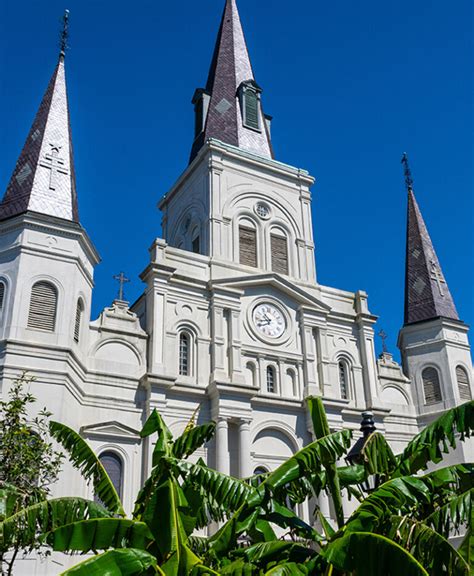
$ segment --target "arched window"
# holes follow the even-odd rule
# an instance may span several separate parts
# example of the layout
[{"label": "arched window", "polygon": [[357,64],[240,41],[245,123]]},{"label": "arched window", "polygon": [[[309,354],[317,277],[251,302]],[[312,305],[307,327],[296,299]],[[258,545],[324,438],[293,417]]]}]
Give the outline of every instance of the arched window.
[{"label": "arched window", "polygon": [[442,401],[442,397],[441,393],[440,382],[438,372],[434,367],[428,367],[423,370],[422,375],[423,387],[426,405],[434,404]]},{"label": "arched window", "polygon": [[200,230],[197,226],[193,231],[192,236],[192,252],[195,253],[200,254],[201,250],[200,234]]},{"label": "arched window", "polygon": [[99,455],[99,460],[106,471],[120,499],[122,498],[123,480],[123,464],[122,460],[120,456],[114,452],[110,451],[106,451]]},{"label": "arched window", "polygon": [[240,263],[248,266],[257,267],[257,240],[256,229],[249,227],[252,225],[246,223],[246,225],[239,225],[239,259]]},{"label": "arched window", "polygon": [[250,361],[246,363],[246,369],[248,376],[248,384],[255,387],[256,385],[256,367],[254,363]]},{"label": "arched window", "polygon": [[287,237],[285,233],[278,229],[273,229],[270,236],[271,244],[271,253],[272,271],[287,275],[289,271],[288,262],[288,254]]},{"label": "arched window", "polygon": [[5,297],[6,289],[6,285],[4,281],[0,281],[0,314],[3,310]]},{"label": "arched window", "polygon": [[184,331],[180,333],[179,340],[179,375],[184,376],[191,376],[191,337],[188,333]]},{"label": "arched window", "polygon": [[348,368],[347,363],[343,361],[339,361],[338,366],[339,383],[341,398],[344,399],[349,399],[349,385]]},{"label": "arched window", "polygon": [[82,320],[82,318],[84,310],[84,305],[82,299],[78,299],[77,305],[76,308],[76,312],[74,328],[74,340],[78,343],[80,339],[80,335]]},{"label": "arched window", "polygon": [[262,466],[259,466],[255,468],[253,475],[259,477],[255,480],[257,485],[261,484],[264,480],[265,479],[265,475],[268,474],[268,470]]},{"label": "arched window", "polygon": [[267,392],[271,393],[275,393],[276,391],[276,374],[275,369],[273,366],[269,365],[266,370],[266,378]]},{"label": "arched window", "polygon": [[470,387],[469,378],[466,370],[461,366],[456,366],[456,377],[458,385],[461,400],[468,401],[472,399],[471,391]]},{"label": "arched window", "polygon": [[31,296],[27,326],[30,328],[54,332],[55,328],[57,308],[57,301],[58,299],[57,290],[54,285],[46,281],[40,281],[33,285],[31,292]]},{"label": "arched window", "polygon": [[290,390],[295,397],[298,396],[297,383],[295,371],[293,369],[289,368],[287,371],[288,386],[288,390]]}]

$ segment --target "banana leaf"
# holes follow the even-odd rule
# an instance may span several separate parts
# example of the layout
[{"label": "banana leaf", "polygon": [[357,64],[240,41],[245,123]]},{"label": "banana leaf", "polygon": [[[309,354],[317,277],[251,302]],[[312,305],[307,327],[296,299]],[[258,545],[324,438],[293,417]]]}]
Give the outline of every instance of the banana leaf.
[{"label": "banana leaf", "polygon": [[384,435],[376,431],[369,435],[361,451],[361,455],[365,469],[367,474],[372,475],[376,474],[384,478],[388,478],[397,466],[397,460],[392,451]]},{"label": "banana leaf", "polygon": [[200,426],[193,427],[185,431],[179,438],[174,441],[172,448],[172,455],[178,459],[186,458],[195,452],[200,447],[211,439],[214,435],[216,425],[214,421]]},{"label": "banana leaf", "polygon": [[446,539],[431,528],[420,522],[415,521],[406,516],[394,516],[391,520],[391,525],[387,536],[412,554],[429,572],[431,576],[443,576],[448,573],[451,576],[469,576],[469,566],[465,561]]},{"label": "banana leaf", "polygon": [[170,456],[173,438],[172,434],[168,428],[160,414],[159,414],[155,408],[147,420],[140,433],[141,438],[145,438],[155,433],[159,435],[153,452],[152,463],[153,467],[157,465],[163,456]]},{"label": "banana leaf", "polygon": [[106,471],[97,456],[82,437],[70,428],[58,422],[50,421],[50,434],[64,447],[69,454],[72,463],[81,473],[84,478],[88,481],[92,481],[95,493],[100,499],[106,508],[112,512],[121,516],[125,516],[125,512],[116,490]]},{"label": "banana leaf", "polygon": [[429,462],[438,463],[442,460],[444,454],[448,453],[450,448],[456,448],[456,440],[461,441],[471,436],[474,430],[474,400],[449,410],[425,428],[408,443],[402,454],[397,457],[399,463],[395,473],[399,476],[411,474],[416,474],[419,470],[426,469]]},{"label": "banana leaf", "polygon": [[150,554],[143,550],[131,549],[121,549],[108,551],[88,559],[73,567],[63,572],[60,576],[142,576],[159,574],[164,575],[164,573],[157,565],[156,559]]},{"label": "banana leaf", "polygon": [[264,489],[276,490],[303,476],[309,476],[312,474],[320,472],[325,465],[336,461],[345,454],[350,444],[352,434],[350,430],[343,430],[323,437],[311,443],[296,453],[274,471],[270,473],[258,488],[260,492]]},{"label": "banana leaf", "polygon": [[123,548],[146,549],[153,542],[153,537],[145,523],[119,518],[100,518],[80,521],[65,525],[50,532],[46,537],[46,542],[56,551],[77,551],[86,552],[100,550],[106,550],[110,548]]},{"label": "banana leaf", "polygon": [[288,562],[275,566],[265,573],[265,576],[306,576],[310,574],[313,576],[316,576],[312,570],[312,567],[308,566],[307,568],[304,564],[299,564],[292,562]]},{"label": "banana leaf", "polygon": [[0,522],[0,551],[4,552],[15,546],[23,548],[30,546],[38,540],[38,538],[64,525],[88,519],[110,517],[110,513],[99,504],[80,498],[60,498],[44,501],[26,508]]},{"label": "banana leaf", "polygon": [[[335,461],[324,462],[326,477],[327,487],[332,497],[335,511],[336,519],[339,529],[344,525],[344,515],[341,490]],[[330,435],[330,430],[326,415],[325,409],[321,398],[313,397],[307,397],[307,404],[312,420],[313,428],[316,439],[321,439]]]},{"label": "banana leaf", "polygon": [[234,551],[233,556],[243,556],[246,561],[254,564],[260,567],[264,567],[271,562],[280,562],[284,561],[301,563],[316,555],[315,551],[308,547],[298,543],[287,541],[276,540],[269,542],[259,543],[252,546]]},{"label": "banana leaf", "polygon": [[381,535],[362,532],[347,532],[341,537],[328,544],[321,554],[324,558],[338,570],[352,572],[365,576],[421,576],[430,576],[424,567],[408,552],[391,540]]},{"label": "banana leaf", "polygon": [[460,528],[467,526],[470,520],[473,507],[474,491],[473,487],[460,494],[453,496],[447,503],[439,507],[424,519],[424,523],[434,528],[437,532],[446,537],[459,532]]},{"label": "banana leaf", "polygon": [[466,533],[458,549],[458,552],[468,565],[472,567],[474,560],[474,536],[473,532],[474,520],[474,507],[471,510],[471,516]]},{"label": "banana leaf", "polygon": [[19,497],[19,493],[18,489],[14,486],[6,483],[2,483],[0,490],[0,522],[14,513],[17,502]]}]

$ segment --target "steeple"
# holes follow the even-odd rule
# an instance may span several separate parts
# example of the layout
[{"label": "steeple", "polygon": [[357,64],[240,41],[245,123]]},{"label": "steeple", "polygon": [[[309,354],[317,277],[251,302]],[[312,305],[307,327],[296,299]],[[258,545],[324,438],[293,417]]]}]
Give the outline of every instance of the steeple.
[{"label": "steeple", "polygon": [[270,119],[263,114],[260,97],[262,91],[255,81],[237,7],[236,0],[226,0],[225,8],[220,27],[207,82],[205,89],[198,89],[193,98],[196,114],[195,140],[192,147],[191,162],[208,138],[213,138],[269,158],[273,157],[269,128]]},{"label": "steeple", "polygon": [[406,153],[401,160],[404,166],[408,196],[407,231],[405,293],[405,325],[426,321],[440,317],[459,320],[455,306],[446,281],[443,274],[432,242],[415,197],[413,189],[413,183]]},{"label": "steeple", "polygon": [[29,133],[0,206],[0,221],[28,211],[40,213],[76,222],[79,220],[77,203],[73,156],[64,64],[67,34],[68,14],[66,11],[61,39],[61,49],[60,56]]}]

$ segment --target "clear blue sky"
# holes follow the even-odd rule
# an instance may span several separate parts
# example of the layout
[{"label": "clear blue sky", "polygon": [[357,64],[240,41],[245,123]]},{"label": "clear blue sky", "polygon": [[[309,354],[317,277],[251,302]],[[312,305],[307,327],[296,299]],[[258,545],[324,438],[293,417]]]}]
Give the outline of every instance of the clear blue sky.
[{"label": "clear blue sky", "polygon": [[[461,317],[469,324],[473,319],[473,112],[472,107],[473,25],[471,0],[326,1],[318,0],[239,0],[239,7],[257,80],[264,90],[264,110],[274,116],[273,141],[277,159],[309,170],[317,178],[313,199],[318,277],[321,283],[343,289],[367,291],[372,312],[380,316],[379,325],[389,333],[389,347],[395,351],[397,332],[403,321],[403,300],[406,200],[400,163],[402,151],[409,152],[417,196]],[[193,130],[193,113],[190,101],[195,88],[205,83],[224,0],[137,1],[73,0],[0,0],[0,188],[4,191],[57,58],[58,21],[65,7],[71,10],[71,47],[66,60],[81,219],[103,258],[97,269],[93,316],[113,300],[117,288],[111,276],[123,269],[133,280],[126,293],[132,302],[144,289],[138,276],[148,262],[148,247],[160,231],[160,216],[155,204],[187,165]]]}]

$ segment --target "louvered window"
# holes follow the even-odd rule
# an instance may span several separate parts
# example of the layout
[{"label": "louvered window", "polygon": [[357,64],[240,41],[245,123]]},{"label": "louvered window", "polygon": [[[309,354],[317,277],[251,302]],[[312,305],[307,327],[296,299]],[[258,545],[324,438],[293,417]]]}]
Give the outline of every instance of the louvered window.
[{"label": "louvered window", "polygon": [[267,366],[266,374],[267,384],[267,392],[271,393],[275,393],[276,389],[276,381],[275,370],[273,366]]},{"label": "louvered window", "polygon": [[[120,499],[122,497],[123,479],[123,467],[122,458],[114,452],[108,451],[103,453],[98,457],[102,465],[105,469]],[[100,501],[96,495],[96,501]]]},{"label": "louvered window", "polygon": [[179,338],[179,374],[183,376],[190,376],[190,337],[188,333],[182,332]]},{"label": "louvered window", "polygon": [[74,340],[79,343],[80,337],[80,333],[81,329],[82,319],[84,308],[83,302],[79,299],[77,303],[74,330]]},{"label": "louvered window", "polygon": [[339,383],[341,398],[344,399],[348,399],[348,379],[347,366],[345,362],[341,361],[338,365],[339,377]]},{"label": "louvered window", "polygon": [[272,271],[283,274],[288,274],[288,258],[287,237],[274,234],[271,234],[271,247],[272,267]]},{"label": "louvered window", "polygon": [[240,263],[248,266],[257,267],[257,257],[256,234],[256,230],[242,226],[239,226],[239,243]]},{"label": "louvered window", "polygon": [[28,319],[28,327],[31,328],[53,332],[55,329],[57,306],[57,290],[50,282],[41,281],[32,286],[30,305]]},{"label": "louvered window", "polygon": [[438,373],[436,369],[432,367],[427,367],[429,368],[424,369],[422,373],[423,386],[426,405],[434,404],[442,401],[442,397],[441,393],[440,382]]},{"label": "louvered window", "polygon": [[247,127],[258,130],[260,126],[259,123],[259,102],[257,94],[254,90],[247,88],[244,92],[244,123]]},{"label": "louvered window", "polygon": [[472,399],[471,391],[470,386],[468,375],[466,371],[463,367],[459,366],[456,369],[456,376],[461,400],[468,401]]},{"label": "louvered window", "polygon": [[6,286],[4,282],[0,281],[0,312],[3,311],[4,302],[6,289]]}]

